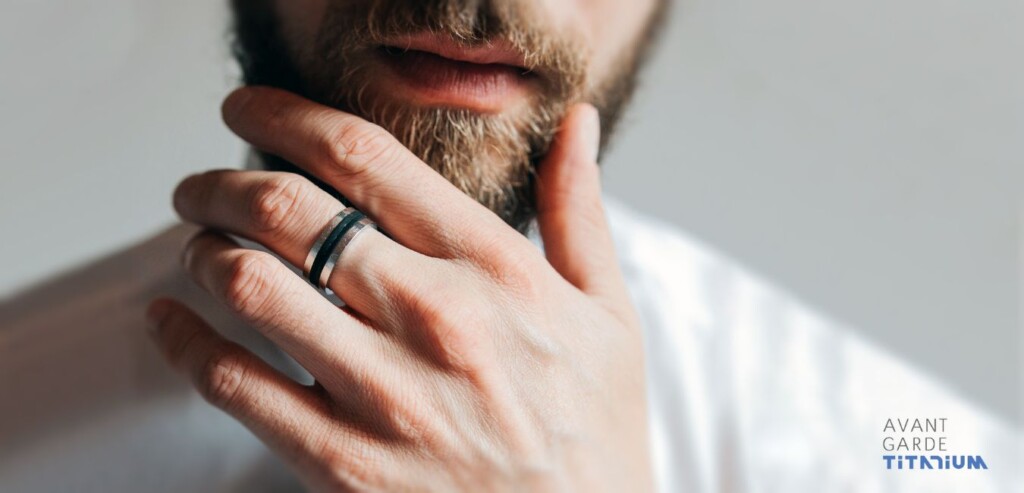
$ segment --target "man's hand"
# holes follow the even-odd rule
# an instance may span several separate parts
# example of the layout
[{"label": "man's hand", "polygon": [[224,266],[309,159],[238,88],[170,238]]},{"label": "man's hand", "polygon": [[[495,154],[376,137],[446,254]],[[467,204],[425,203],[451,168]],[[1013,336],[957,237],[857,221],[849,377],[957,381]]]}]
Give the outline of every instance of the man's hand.
[{"label": "man's hand", "polygon": [[[285,459],[312,490],[401,491],[642,491],[650,488],[642,334],[618,268],[601,201],[596,154],[599,131],[596,110],[583,104],[569,112],[551,153],[539,170],[539,222],[547,259],[535,245],[441,177],[380,128],[358,118],[274,89],[248,88],[234,92],[224,104],[224,118],[231,129],[254,146],[299,165],[338,190],[392,237],[368,230],[346,248],[328,285],[347,305],[340,310],[270,254],[241,248],[220,233],[203,233],[190,242],[184,257],[187,270],[202,287],[292,356],[316,378],[315,386],[301,386],[244,349],[223,339],[187,307],[169,300],[154,301],[149,312],[155,339],[172,365],[189,374],[204,397],[242,422]],[[187,178],[175,193],[175,207],[185,220],[259,242],[292,264],[301,265],[312,243],[343,204],[302,178],[293,174],[250,171],[215,171]]]}]

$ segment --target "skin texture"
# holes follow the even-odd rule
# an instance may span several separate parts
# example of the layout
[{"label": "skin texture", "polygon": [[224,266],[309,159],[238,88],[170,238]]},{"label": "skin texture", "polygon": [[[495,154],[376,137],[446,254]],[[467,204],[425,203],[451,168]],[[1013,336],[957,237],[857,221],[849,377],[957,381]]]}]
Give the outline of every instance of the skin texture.
[{"label": "skin texture", "polygon": [[[643,491],[652,489],[648,442],[642,333],[619,270],[601,199],[598,151],[601,144],[600,115],[590,103],[569,104],[537,173],[537,223],[546,248],[542,251],[500,217],[445,179],[387,130],[360,117],[280,89],[250,86],[230,94],[222,108],[227,127],[257,149],[295,164],[324,188],[297,174],[272,171],[213,171],[186,178],[175,191],[174,206],[184,220],[210,229],[190,241],[182,260],[196,282],[243,320],[282,348],[314,376],[315,385],[304,386],[276,371],[247,350],[222,338],[189,307],[168,298],[152,302],[148,314],[153,337],[170,364],[190,377],[204,397],[248,427],[284,459],[312,491]],[[367,230],[346,248],[328,285],[345,303],[340,309],[270,254],[239,247],[225,232],[259,242],[286,262],[300,266],[316,237],[343,205],[323,188],[337,190],[389,234]],[[540,2],[558,22],[572,23],[597,52],[619,53],[642,27],[643,11],[634,15],[635,1]],[[292,42],[304,40],[298,27],[317,21],[317,1],[293,1]],[[611,68],[593,58],[589,79]]]}]

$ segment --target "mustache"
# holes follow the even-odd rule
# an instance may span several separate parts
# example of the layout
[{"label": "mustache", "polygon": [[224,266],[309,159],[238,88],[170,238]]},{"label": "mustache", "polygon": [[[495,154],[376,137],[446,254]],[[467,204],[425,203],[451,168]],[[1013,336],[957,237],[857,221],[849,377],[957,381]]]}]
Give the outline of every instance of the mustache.
[{"label": "mustache", "polygon": [[587,49],[573,33],[558,28],[547,21],[543,9],[530,0],[358,0],[354,2],[335,1],[329,3],[321,30],[319,42],[322,53],[333,53],[344,58],[357,58],[359,49],[375,49],[396,39],[428,33],[468,48],[479,48],[497,44],[508,47],[521,56],[527,70],[543,79],[551,86],[548,91],[564,100],[573,96],[585,84]]}]

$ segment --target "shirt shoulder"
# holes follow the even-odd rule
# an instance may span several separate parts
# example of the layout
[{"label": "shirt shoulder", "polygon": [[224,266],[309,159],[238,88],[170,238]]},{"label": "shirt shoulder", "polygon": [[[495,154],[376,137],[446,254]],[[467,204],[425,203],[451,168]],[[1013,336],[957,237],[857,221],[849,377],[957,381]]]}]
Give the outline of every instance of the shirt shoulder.
[{"label": "shirt shoulder", "polygon": [[[612,200],[606,202],[609,221],[623,272],[644,329],[646,339],[649,407],[656,472],[664,491],[720,491],[730,484],[742,490],[789,491],[832,491],[863,487],[870,490],[892,488],[907,491],[964,491],[969,487],[1018,484],[1009,464],[1016,460],[1015,442],[1020,435],[1013,426],[980,409],[910,363],[865,339],[856,329],[818,313],[798,297],[766,281],[735,260],[721,254],[666,223],[642,215]],[[956,425],[947,435],[957,453],[981,454],[993,469],[981,479],[967,471],[941,475],[887,475],[882,459],[882,426],[888,418],[941,415]],[[799,479],[813,476],[819,479],[812,486]]]}]

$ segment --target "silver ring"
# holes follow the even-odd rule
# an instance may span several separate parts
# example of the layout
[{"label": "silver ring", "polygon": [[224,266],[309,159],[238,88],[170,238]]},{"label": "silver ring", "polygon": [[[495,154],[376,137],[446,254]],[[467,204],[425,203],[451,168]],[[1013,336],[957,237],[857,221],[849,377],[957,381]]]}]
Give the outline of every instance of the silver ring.
[{"label": "silver ring", "polygon": [[303,268],[304,277],[308,277],[314,262],[323,246],[333,230],[339,225],[344,218],[357,211],[354,208],[348,207],[335,216],[323,230],[309,252],[305,260]]},{"label": "silver ring", "polygon": [[364,217],[349,228],[335,248],[331,253],[319,278],[319,289],[325,289],[334,270],[344,251],[366,228],[377,229],[377,225],[372,220]]}]

